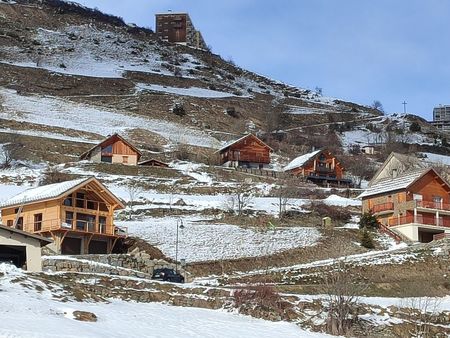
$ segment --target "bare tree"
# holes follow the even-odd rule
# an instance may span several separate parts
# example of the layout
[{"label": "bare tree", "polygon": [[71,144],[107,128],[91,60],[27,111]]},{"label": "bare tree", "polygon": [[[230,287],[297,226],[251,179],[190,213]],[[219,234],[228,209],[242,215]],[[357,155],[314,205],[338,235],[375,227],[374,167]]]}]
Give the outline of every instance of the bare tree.
[{"label": "bare tree", "polygon": [[384,109],[382,103],[378,100],[374,100],[371,106],[372,108],[377,110],[383,113],[384,113]]},{"label": "bare tree", "polygon": [[408,308],[407,317],[409,321],[415,323],[411,328],[411,329],[408,333],[412,337],[431,338],[436,336],[431,330],[432,325],[436,320],[439,315],[440,310],[439,310],[441,302],[439,298],[431,297],[411,297],[403,300],[399,305],[403,308]]},{"label": "bare tree", "polygon": [[361,155],[346,156],[342,156],[341,159],[346,169],[347,175],[351,177],[356,187],[360,187],[363,179],[369,180],[375,172],[375,166],[370,162],[367,159],[364,155],[360,154]]},{"label": "bare tree", "polygon": [[347,334],[356,320],[357,321],[359,296],[367,289],[367,282],[362,279],[362,276],[350,273],[350,268],[347,262],[342,260],[337,260],[333,270],[326,275],[324,282],[324,291],[326,295],[327,301],[326,309],[328,313],[327,324],[327,332],[336,335],[343,335]]},{"label": "bare tree", "polygon": [[288,205],[290,200],[295,197],[296,192],[297,190],[297,186],[295,181],[294,183],[294,179],[290,178],[291,179],[287,179],[275,190],[275,194],[277,198],[278,202],[277,202],[279,209],[278,214],[280,219],[282,219],[286,213],[287,209],[287,205]]},{"label": "bare tree", "polygon": [[134,204],[143,192],[143,188],[135,183],[130,183],[127,187],[127,191],[129,196],[129,200],[128,204],[129,210],[129,214],[128,219],[131,220]]},{"label": "bare tree", "polygon": [[249,183],[245,183],[239,185],[233,194],[229,196],[226,202],[227,206],[229,210],[235,212],[239,215],[242,215],[244,211],[252,202],[254,197],[252,192],[252,188]]},{"label": "bare tree", "polygon": [[11,167],[12,163],[14,160],[19,158],[19,154],[21,147],[22,149],[22,144],[19,143],[16,137],[13,137],[12,141],[10,143],[0,146],[0,168],[4,168],[3,169]]}]

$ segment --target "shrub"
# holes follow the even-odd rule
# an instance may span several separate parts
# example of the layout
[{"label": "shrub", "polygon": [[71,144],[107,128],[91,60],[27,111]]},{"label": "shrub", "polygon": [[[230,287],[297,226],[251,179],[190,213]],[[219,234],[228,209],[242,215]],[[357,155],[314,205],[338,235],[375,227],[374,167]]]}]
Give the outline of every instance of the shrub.
[{"label": "shrub", "polygon": [[360,219],[359,224],[360,229],[375,230],[379,228],[379,222],[375,216],[370,211],[363,214]]},{"label": "shrub", "polygon": [[418,122],[415,121],[411,123],[409,129],[412,132],[419,132],[421,131],[421,127]]},{"label": "shrub", "polygon": [[173,107],[172,108],[172,112],[177,115],[179,116],[183,116],[186,115],[186,112],[184,107],[182,103],[175,103]]},{"label": "shrub", "polygon": [[233,107],[230,107],[226,108],[226,113],[230,116],[235,118],[239,118],[239,112]]},{"label": "shrub", "polygon": [[367,229],[364,228],[361,233],[361,235],[360,244],[364,247],[368,249],[371,249],[375,248],[374,242],[372,236]]},{"label": "shrub", "polygon": [[336,206],[331,206],[325,203],[321,202],[312,202],[310,207],[311,211],[315,212],[321,217],[327,217],[325,216],[331,217],[333,221],[345,223],[351,219],[351,212],[345,208]]},{"label": "shrub", "polygon": [[73,175],[61,172],[54,168],[49,167],[43,174],[43,176],[40,181],[38,185],[45,185],[62,182],[74,179],[77,178],[73,176]]},{"label": "shrub", "polygon": [[263,284],[250,288],[244,288],[234,291],[233,294],[234,304],[236,308],[247,307],[258,307],[264,310],[274,311],[280,314],[283,312],[283,308],[280,294],[278,292],[273,286],[264,284]]}]

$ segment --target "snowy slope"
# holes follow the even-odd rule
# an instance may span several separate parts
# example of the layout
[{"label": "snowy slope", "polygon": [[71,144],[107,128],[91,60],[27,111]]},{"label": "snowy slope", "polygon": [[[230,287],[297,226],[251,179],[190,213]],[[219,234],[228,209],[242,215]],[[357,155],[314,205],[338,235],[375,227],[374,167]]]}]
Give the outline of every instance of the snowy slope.
[{"label": "snowy slope", "polygon": [[[202,222],[202,218],[193,216],[182,217],[185,228],[179,231],[179,245],[178,258],[184,258],[188,262],[192,262],[262,256],[294,248],[309,246],[315,245],[320,238],[320,233],[316,228],[294,227],[264,231],[251,228],[245,229],[234,225]],[[175,243],[177,222],[182,218],[169,217],[159,218],[150,217],[140,221],[131,221],[115,222],[120,226],[127,226],[130,234],[144,239],[156,246],[166,255],[175,258]]]},{"label": "snowy slope", "polygon": [[0,112],[0,118],[9,119],[17,121],[23,121],[81,131],[88,131],[105,136],[109,135],[115,132],[124,132],[130,129],[140,128],[148,130],[164,137],[174,143],[179,142],[193,145],[217,148],[221,145],[216,139],[200,131],[179,124],[161,120],[146,118],[99,108],[94,106],[76,103],[58,98],[50,97],[28,96],[19,95],[13,90],[2,88],[0,86],[0,100],[3,100],[3,112]]},{"label": "snowy slope", "polygon": [[[252,338],[258,338],[267,336],[284,338],[295,337],[316,338],[329,336],[319,333],[311,333],[300,329],[293,324],[281,322],[269,322],[226,312],[194,308],[177,307],[155,303],[141,303],[112,300],[108,303],[82,302],[69,301],[61,302],[55,299],[44,283],[38,281],[24,279],[23,273],[4,265],[0,263],[0,272],[6,273],[6,277],[0,277],[0,305],[0,337],[17,338],[93,338],[106,337],[110,338],[135,337],[161,337],[184,338],[188,337],[229,338],[243,337]],[[78,310],[92,312],[97,316],[98,322],[82,322],[73,319],[73,312]],[[21,283],[11,281],[17,278],[23,279]],[[37,286],[44,291],[37,291]]]}]

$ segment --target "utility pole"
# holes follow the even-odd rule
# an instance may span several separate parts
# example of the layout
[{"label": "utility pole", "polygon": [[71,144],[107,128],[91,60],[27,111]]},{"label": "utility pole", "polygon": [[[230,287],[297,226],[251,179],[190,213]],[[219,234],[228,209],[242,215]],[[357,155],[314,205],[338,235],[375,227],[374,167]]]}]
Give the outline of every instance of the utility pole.
[{"label": "utility pole", "polygon": [[406,114],[406,108],[407,102],[405,101],[402,103],[403,105],[404,110],[403,108],[404,111],[405,116]]}]

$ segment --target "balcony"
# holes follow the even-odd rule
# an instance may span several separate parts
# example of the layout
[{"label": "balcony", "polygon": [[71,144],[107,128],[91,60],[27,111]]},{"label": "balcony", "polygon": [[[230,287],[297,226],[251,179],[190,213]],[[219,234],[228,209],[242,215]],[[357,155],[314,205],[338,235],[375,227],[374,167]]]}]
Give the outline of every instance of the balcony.
[{"label": "balcony", "polygon": [[94,234],[102,234],[112,236],[117,236],[126,237],[128,234],[126,228],[121,228],[114,226],[109,226],[103,223],[99,223],[76,219],[78,220],[68,220],[55,219],[51,220],[45,220],[37,222],[29,223],[24,224],[24,230],[28,232],[32,232],[37,233],[47,232],[59,230],[65,230],[83,233]]},{"label": "balcony", "polygon": [[425,201],[416,201],[416,207],[422,209],[433,209],[429,211],[433,211],[431,212],[439,211],[450,212],[450,204],[446,204],[441,202]]},{"label": "balcony", "polygon": [[411,215],[389,219],[388,224],[390,226],[394,226],[410,224],[418,224],[431,226],[450,227],[450,218],[446,218],[442,217],[437,218],[433,216],[418,215],[415,217]]},{"label": "balcony", "polygon": [[387,212],[393,212],[394,210],[394,203],[392,202],[385,202],[387,203],[378,204],[373,206],[372,208],[372,212],[375,214],[377,214]]}]

